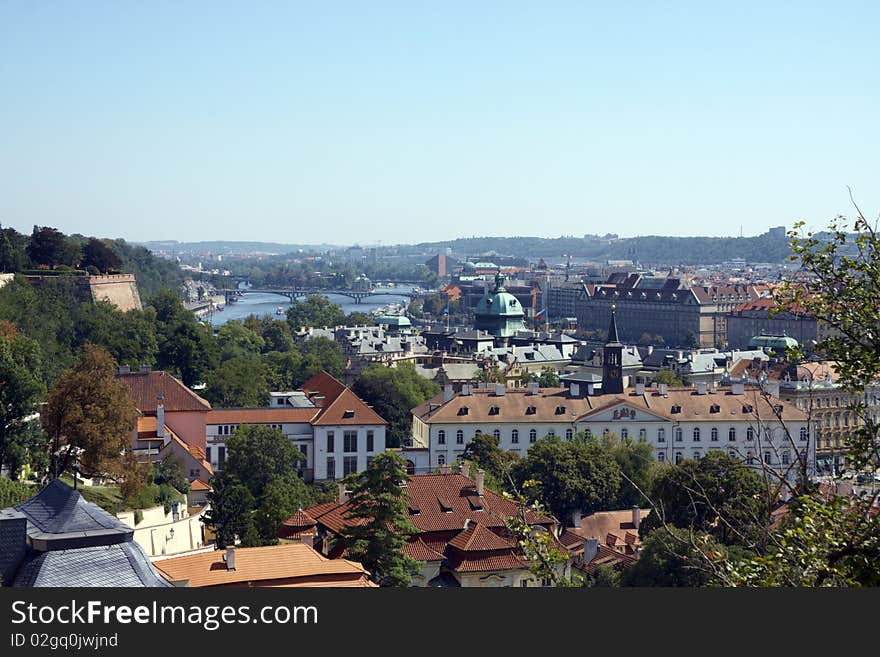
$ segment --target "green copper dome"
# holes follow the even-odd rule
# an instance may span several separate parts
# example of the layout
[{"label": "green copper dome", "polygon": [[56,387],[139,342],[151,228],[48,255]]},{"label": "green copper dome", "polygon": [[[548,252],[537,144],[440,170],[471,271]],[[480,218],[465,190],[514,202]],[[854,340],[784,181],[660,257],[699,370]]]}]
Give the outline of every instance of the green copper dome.
[{"label": "green copper dome", "polygon": [[525,313],[521,305],[515,296],[506,291],[504,285],[504,276],[499,272],[495,277],[495,287],[481,298],[475,310],[476,318],[475,329],[488,331],[497,337],[512,337],[517,331],[526,330],[523,320]]}]

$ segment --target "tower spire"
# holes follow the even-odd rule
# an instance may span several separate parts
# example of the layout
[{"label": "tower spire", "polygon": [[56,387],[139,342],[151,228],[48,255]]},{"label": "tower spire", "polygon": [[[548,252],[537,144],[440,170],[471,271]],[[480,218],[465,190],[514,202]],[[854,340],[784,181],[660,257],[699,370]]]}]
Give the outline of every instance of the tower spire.
[{"label": "tower spire", "polygon": [[611,317],[608,335],[607,344],[620,344],[618,335],[618,331],[616,321],[616,305],[612,304],[611,309]]}]

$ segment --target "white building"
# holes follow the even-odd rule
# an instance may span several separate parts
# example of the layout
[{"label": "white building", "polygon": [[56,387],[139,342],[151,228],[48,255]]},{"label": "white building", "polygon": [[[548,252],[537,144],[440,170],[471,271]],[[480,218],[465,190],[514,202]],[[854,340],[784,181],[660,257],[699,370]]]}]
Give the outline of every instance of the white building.
[{"label": "white building", "polygon": [[208,412],[206,423],[206,457],[215,471],[222,470],[226,457],[226,438],[242,425],[261,425],[279,429],[306,457],[299,470],[306,481],[318,481],[338,479],[350,473],[363,471],[372,457],[384,451],[387,423],[346,386],[325,372],[311,378],[299,391],[272,395],[270,408],[216,409]]},{"label": "white building", "polygon": [[652,447],[656,461],[677,463],[685,459],[697,459],[714,450],[723,450],[758,468],[764,465],[793,479],[797,476],[798,455],[803,455],[812,476],[815,466],[815,431],[806,414],[792,404],[739,384],[727,389],[714,389],[700,383],[696,388],[667,388],[663,384],[652,390],[640,385],[617,394],[609,393],[581,397],[576,383],[569,389],[539,389],[533,384],[526,390],[509,390],[500,385],[466,389],[455,395],[449,387],[440,395],[413,410],[413,447],[404,452],[415,471],[425,471],[457,460],[471,440],[479,433],[497,436],[501,448],[525,456],[530,445],[552,434],[570,440],[579,432],[598,437],[611,432],[619,437],[648,442]]}]

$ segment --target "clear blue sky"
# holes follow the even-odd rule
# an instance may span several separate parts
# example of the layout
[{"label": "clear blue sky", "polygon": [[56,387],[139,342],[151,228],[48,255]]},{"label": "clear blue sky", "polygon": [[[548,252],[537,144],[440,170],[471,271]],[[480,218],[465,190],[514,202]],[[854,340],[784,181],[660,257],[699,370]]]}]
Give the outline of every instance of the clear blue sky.
[{"label": "clear blue sky", "polygon": [[818,227],[837,213],[850,214],[848,184],[867,213],[880,212],[880,39],[878,2],[773,3],[592,2],[130,2],[0,0],[0,223],[29,233],[34,223],[91,235],[132,239],[209,239],[386,244],[482,235],[580,235],[587,234],[754,235],[801,218]]}]

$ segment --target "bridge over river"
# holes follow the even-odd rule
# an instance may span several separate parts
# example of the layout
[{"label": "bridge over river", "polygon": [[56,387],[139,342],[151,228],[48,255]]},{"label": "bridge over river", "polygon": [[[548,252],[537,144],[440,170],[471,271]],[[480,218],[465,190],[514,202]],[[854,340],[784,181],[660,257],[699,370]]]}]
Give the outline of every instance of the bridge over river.
[{"label": "bridge over river", "polygon": [[252,287],[248,288],[241,288],[224,291],[227,304],[245,294],[274,294],[288,298],[292,302],[298,298],[310,295],[319,295],[326,296],[331,294],[349,297],[357,304],[368,298],[385,296],[404,297],[414,299],[424,295],[424,292],[405,291],[392,289],[384,290],[380,288],[369,290],[326,289],[312,288],[261,288]]}]

